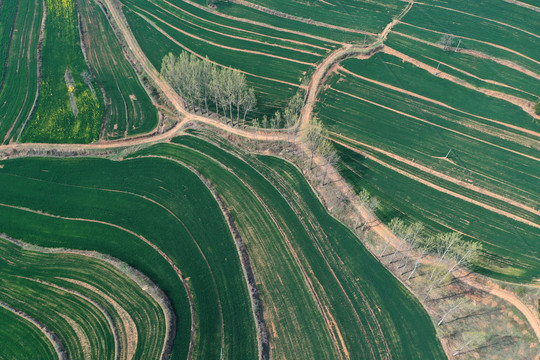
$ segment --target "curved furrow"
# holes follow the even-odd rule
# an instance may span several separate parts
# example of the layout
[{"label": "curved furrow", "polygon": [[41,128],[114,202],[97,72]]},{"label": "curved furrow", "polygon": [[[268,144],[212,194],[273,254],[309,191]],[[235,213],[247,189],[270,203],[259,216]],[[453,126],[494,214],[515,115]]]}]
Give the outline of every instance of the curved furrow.
[{"label": "curved furrow", "polygon": [[367,103],[398,114],[430,125],[435,127],[440,128],[459,135],[473,140],[482,143],[495,147],[502,150],[510,152],[515,154],[535,161],[540,162],[540,158],[530,155],[498,145],[482,139],[461,132],[429,121],[418,117],[395,109],[352,94],[346,92],[338,89],[332,88],[332,91],[348,96],[352,98],[360,100]]},{"label": "curved furrow", "polygon": [[244,0],[230,0],[233,2],[256,10],[262,12],[275,16],[284,18],[308,24],[313,24],[320,27],[324,27],[341,31],[345,32],[349,32],[358,34],[374,36],[377,35],[371,32],[334,25],[317,21],[312,19],[308,19],[283,13],[278,11],[261,6]]},{"label": "curved furrow", "polygon": [[[194,51],[190,49],[185,45],[179,42],[175,39],[169,34],[154,23],[145,17],[145,16],[135,12],[135,14],[139,16],[150,25],[154,28],[160,33],[175,44],[180,47],[184,50],[194,55],[202,60],[211,62],[213,64],[225,68],[230,68],[230,67],[222,65],[216,62],[207,59]],[[246,75],[271,81],[288,85],[296,87],[302,87],[302,85],[292,83],[282,80],[267,77],[251,73],[241,70],[235,70]]]},{"label": "curved furrow", "polygon": [[521,132],[528,134],[540,139],[540,132],[539,132],[521,127],[508,123],[503,122],[477,115],[458,109],[442,102],[407,90],[397,86],[395,86],[362,76],[351,71],[340,65],[339,71],[346,74],[354,77],[394,91],[402,93],[406,95],[444,107],[448,109],[462,113],[462,114],[474,117]]},{"label": "curved furrow", "polygon": [[0,290],[1,299],[15,308],[20,309],[32,317],[42,322],[56,334],[65,346],[68,357],[90,359],[95,358],[104,359],[116,359],[114,336],[111,332],[110,324],[102,311],[88,300],[54,286],[49,286],[38,281],[17,275],[3,275],[3,287]]},{"label": "curved furrow", "polygon": [[46,248],[26,243],[1,234],[0,239],[18,246],[21,250],[17,252],[3,246],[3,258],[9,261],[13,268],[7,272],[21,271],[17,264],[24,262],[23,272],[26,278],[30,278],[77,292],[92,300],[110,314],[120,341],[118,346],[120,359],[145,358],[165,359],[170,350],[174,317],[168,298],[148,277],[118,259],[92,251],[58,248]]},{"label": "curved furrow", "polygon": [[[307,62],[272,54],[266,52],[258,51],[247,49],[237,48],[217,43],[216,42],[204,39],[201,37],[188,32],[181,29],[169,23],[148,11],[141,8],[137,6],[134,7],[137,9],[145,13],[156,20],[165,25],[169,28],[174,30],[189,37],[194,39],[216,47],[242,53],[246,53],[288,61],[310,66],[314,66],[314,63]],[[151,20],[149,20],[146,16],[141,14],[140,12],[134,11],[134,13],[143,18],[151,24],[155,23]],[[156,24],[155,26],[156,29],[160,29]]]},{"label": "curved furrow", "polygon": [[438,70],[431,66],[421,62],[409,56],[387,46],[385,46],[382,51],[387,54],[400,58],[402,61],[411,63],[411,64],[428,72],[435,76],[448,80],[465,87],[485,94],[489,96],[503,100],[519,107],[533,118],[540,119],[540,115],[536,114],[534,108],[534,103],[515,96],[484,88],[479,88],[464,81],[454,76]]},{"label": "curved furrow", "polygon": [[540,38],[540,35],[527,31],[512,25],[485,17],[452,8],[445,7],[440,5],[430,4],[416,1],[415,4],[433,7],[445,10],[462,14],[491,22],[507,27],[514,29],[534,37]]},{"label": "curved furrow", "polygon": [[[139,209],[137,213],[148,214],[148,218],[133,219],[135,213],[130,210],[126,214],[118,213],[123,222],[113,221],[124,229],[128,229],[155,244],[179,266],[192,291],[197,315],[197,333],[193,352],[202,356],[202,350],[220,354],[220,343],[224,343],[224,355],[240,353],[250,357],[257,352],[256,333],[248,331],[250,327],[251,312],[249,307],[236,307],[244,302],[249,303],[248,290],[241,280],[242,268],[233,266],[238,261],[233,239],[222,236],[228,233],[227,225],[212,196],[196,176],[185,168],[165,166],[164,161],[134,160],[116,162],[100,160],[102,171],[81,177],[79,171],[86,172],[77,159],[70,164],[77,167],[66,176],[63,161],[53,160],[49,163],[51,172],[25,173],[24,168],[19,171],[13,167],[3,169],[12,177],[15,172],[20,180],[14,180],[19,184],[27,177],[44,183],[35,188],[48,188],[57,182],[66,183],[62,185],[65,200],[80,197],[82,202],[89,197],[80,191],[84,188],[101,194],[91,193],[88,210],[78,209],[77,215],[70,218],[94,219],[111,224],[110,217],[117,218],[111,210],[106,204],[115,199],[133,209]],[[64,210],[54,205],[46,213],[65,214]],[[149,224],[130,226],[131,220]],[[216,224],[212,227],[201,226],[201,221]],[[134,171],[142,177],[124,177]],[[183,247],[178,247],[173,240],[182,240]],[[96,212],[89,212],[95,205],[101,209]],[[178,187],[178,179],[183,179],[182,186]],[[103,198],[105,206],[97,200]],[[196,193],[186,191],[197,189]],[[71,196],[66,193],[80,193]],[[31,206],[40,209],[39,205]],[[200,189],[205,189],[201,195]]]},{"label": "curved furrow", "polygon": [[[450,190],[448,190],[443,187],[423,179],[416,175],[412,174],[386,163],[378,158],[351,146],[339,140],[338,139],[342,137],[335,133],[331,134],[339,138],[332,140],[340,145],[371,159],[382,165],[391,169],[396,172],[439,191],[473,204],[501,215],[513,220],[517,221],[535,228],[540,228],[540,224],[536,223],[495,207],[467,197],[463,195]],[[348,142],[350,139],[346,138]]]},{"label": "curved furrow", "polygon": [[[513,54],[523,58],[540,65],[540,61],[532,58],[512,49],[508,48],[504,46],[493,43],[472,38],[459,35],[459,38],[466,40],[470,40],[479,43],[483,44],[505,51]],[[444,35],[447,33],[426,28],[409,23],[401,21],[402,24],[423,30],[433,33],[439,34]]]},{"label": "curved furrow", "polygon": [[15,276],[17,277],[31,281],[50,287],[54,288],[63,292],[68,293],[85,301],[95,307],[105,318],[107,322],[114,341],[114,359],[117,360],[121,359],[122,357],[120,350],[120,345],[121,341],[118,334],[117,325],[112,318],[108,311],[104,309],[102,305],[92,298],[81,293],[49,282],[33,278],[30,278],[22,276]]},{"label": "curved furrow", "polygon": [[[330,136],[339,138],[348,142],[356,144],[387,156],[400,162],[445,180],[474,191],[488,196],[522,209],[535,215],[540,216],[540,210],[536,209],[504,196],[498,194],[470,183],[458,179],[412,161],[390,152],[362,142],[342,136],[334,132],[329,132]],[[340,143],[343,147],[347,144]],[[335,141],[339,143],[339,140]]]},{"label": "curved furrow", "polygon": [[193,349],[195,345],[195,339],[197,326],[196,323],[196,315],[192,291],[189,286],[181,271],[169,257],[156,245],[151,242],[141,235],[121,226],[103,221],[90,219],[66,217],[47,213],[38,210],[0,203],[0,206],[11,208],[44,216],[70,221],[94,223],[104,225],[118,229],[135,237],[147,244],[158,253],[168,263],[171,268],[173,268],[179,279],[183,284],[189,300],[191,316],[191,335],[188,355],[188,359],[192,358]]},{"label": "curved furrow", "polygon": [[[270,335],[270,357],[293,356],[307,358],[315,354],[323,358],[336,358],[336,354],[332,351],[332,341],[326,331],[322,316],[312,297],[301,272],[283,239],[279,230],[265,208],[255,196],[245,188],[240,179],[217,161],[202,154],[197,151],[173,144],[169,144],[165,147],[149,148],[141,151],[133,156],[162,156],[178,160],[196,168],[216,188],[231,211],[240,233],[246,243],[256,276],[260,284],[265,317]],[[304,289],[292,292],[300,286]]]},{"label": "curved furrow", "polygon": [[218,16],[236,21],[259,26],[288,33],[299,35],[305,37],[312,38],[321,41],[329,43],[338,44],[344,44],[341,42],[322,37],[294,30],[279,27],[271,25],[261,22],[228,15],[199,4],[193,1],[189,0],[182,0],[185,2],[193,6],[210,13]]},{"label": "curved furrow", "polygon": [[[34,327],[38,329],[43,335],[46,338],[56,355],[58,360],[68,360],[68,357],[65,351],[65,348],[58,336],[42,323],[23,312],[16,309],[0,300],[0,307],[29,323]],[[2,329],[12,330],[12,334],[17,334],[20,329],[16,327],[12,329],[4,325]],[[24,333],[24,338],[32,338],[34,334],[27,332]],[[35,340],[34,338],[31,345],[36,346],[35,350],[37,350],[36,338]],[[1,319],[9,320],[7,316],[5,317],[2,316]],[[37,353],[29,353],[30,356],[35,356]],[[19,354],[21,348],[17,349],[17,354]],[[42,351],[40,355],[45,355]],[[13,326],[13,323],[8,324]],[[50,358],[53,359],[52,355]]]},{"label": "curved furrow", "polygon": [[[483,52],[476,50],[462,48],[458,51],[481,59],[488,60],[492,61],[512,69],[520,72],[530,77],[540,80],[540,74],[530,70],[523,66],[517,64],[509,60],[503,59],[489,55]],[[443,49],[443,46],[411,35],[396,31],[393,31],[393,34],[407,38],[436,48]]]},{"label": "curved furrow", "polygon": [[264,38],[264,37],[277,40],[314,48],[319,50],[328,51],[330,48],[319,46],[312,44],[291,39],[273,36],[266,34],[236,27],[227,25],[209,20],[205,18],[196,15],[166,0],[163,0],[163,2],[176,9],[188,15],[203,21],[207,23],[219,26],[225,28],[241,32],[255,35]]},{"label": "curved furrow", "polygon": [[[182,18],[182,21],[196,28],[229,38],[263,45],[273,47],[289,50],[306,54],[317,56],[322,56],[322,54],[316,53],[306,50],[289,46],[272,43],[264,41],[225,33],[209,28],[204,27],[188,20]],[[154,5],[160,9],[167,14],[171,16],[177,16],[171,12],[163,7],[157,4]],[[242,31],[241,29],[224,26],[220,24],[214,23],[213,24],[227,28],[231,28],[238,31]],[[167,23],[159,19],[159,17],[155,16],[153,17],[172,27],[178,30],[178,29]],[[192,16],[193,16],[186,11],[177,7],[176,8]],[[149,12],[137,7],[138,9],[150,14]],[[200,40],[200,38],[194,35],[190,35],[195,38]],[[198,17],[200,19],[206,22],[210,22]],[[239,49],[237,50],[241,51],[244,49]],[[171,6],[173,4],[167,3]],[[263,36],[265,35],[259,34],[257,34]],[[265,54],[265,55],[269,56],[269,54]],[[256,53],[261,53],[259,52],[253,52]]]}]

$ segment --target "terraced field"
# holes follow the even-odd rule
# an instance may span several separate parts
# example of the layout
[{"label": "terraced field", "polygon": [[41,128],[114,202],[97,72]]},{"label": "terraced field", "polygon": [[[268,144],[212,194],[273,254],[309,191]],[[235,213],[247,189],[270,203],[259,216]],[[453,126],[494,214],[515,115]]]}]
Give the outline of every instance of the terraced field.
[{"label": "terraced field", "polygon": [[[332,139],[339,145],[344,164],[342,174],[359,188],[366,187],[386,201],[381,216],[388,221],[395,215],[427,223],[433,231],[456,230],[472,240],[483,241],[485,253],[481,271],[491,275],[515,281],[531,280],[540,276],[540,246],[537,240],[540,233],[538,170],[540,149],[538,120],[532,109],[538,95],[540,80],[538,64],[530,60],[538,57],[538,46],[520,47],[523,41],[511,41],[504,37],[492,38],[496,30],[487,31],[487,24],[505,29],[505,34],[517,31],[530,38],[530,44],[539,44],[537,22],[531,20],[526,29],[515,29],[521,17],[534,17],[531,10],[511,5],[503,2],[495,8],[507,15],[504,25],[501,14],[486,12],[473,4],[466,14],[463,7],[456,11],[433,4],[415,4],[390,35],[383,51],[365,60],[352,59],[342,62],[320,100],[317,114],[328,127]],[[454,35],[452,48],[446,51],[437,43],[445,32]],[[433,29],[430,33],[413,26]],[[465,36],[460,23],[469,35]],[[443,23],[451,18],[453,23]]]},{"label": "terraced field", "polygon": [[278,107],[282,107],[298,90],[301,85],[313,70],[316,64],[334,45],[333,43],[298,35],[289,36],[288,33],[217,16],[183,2],[172,3],[162,0],[151,2],[136,0],[125,0],[123,9],[130,27],[141,47],[155,68],[160,70],[162,58],[170,52],[177,54],[185,50],[222,66],[239,69],[248,76],[248,82],[256,89],[258,104],[258,115],[273,114]]},{"label": "terraced field", "polygon": [[45,29],[46,39],[43,44],[42,55],[42,73],[39,98],[36,109],[23,131],[21,139],[26,142],[81,143],[87,143],[98,139],[103,113],[103,101],[102,94],[97,91],[97,85],[91,77],[86,78],[83,74],[89,70],[85,62],[82,50],[79,45],[81,40],[79,34],[77,13],[75,0],[46,0],[47,18]]},{"label": "terraced field", "polygon": [[2,144],[18,140],[23,126],[28,120],[38,95],[39,78],[38,59],[38,47],[40,36],[40,30],[44,25],[45,20],[43,4],[41,1],[18,0],[14,1],[4,1],[1,6],[0,17],[0,129],[0,140]]},{"label": "terraced field", "polygon": [[[357,29],[339,28],[311,24],[261,12],[235,3],[219,4],[217,11],[198,3],[187,1],[174,1],[158,0],[149,2],[138,0],[122,0],[124,13],[132,31],[145,54],[156,69],[160,68],[162,59],[169,51],[177,54],[183,51],[188,51],[204,59],[225,67],[233,67],[245,73],[251,86],[256,90],[258,105],[254,117],[265,115],[271,116],[278,108],[284,107],[289,98],[297,92],[299,87],[304,88],[316,65],[331,51],[344,45],[344,41],[353,41],[368,44],[374,35],[359,33]],[[371,16],[375,22],[383,22],[390,14],[399,13],[404,6],[394,3],[387,6],[379,5],[386,10],[359,11],[358,16]],[[351,18],[345,9],[338,12],[351,21],[346,24],[356,23],[357,18]],[[242,8],[242,14],[236,14],[233,9]]]},{"label": "terraced field", "polygon": [[[396,264],[378,252],[379,241],[406,243],[384,225],[397,217],[426,225],[426,236],[457,231],[467,240],[482,242],[481,262],[473,269],[491,277],[516,282],[531,282],[540,279],[540,116],[533,111],[540,90],[540,11],[528,1],[410,0],[271,1],[265,0],[0,0],[0,295],[0,345],[0,358],[127,359],[435,359],[494,354],[501,343],[533,353],[540,335],[540,318],[528,302],[536,289],[514,286],[515,294],[473,273],[447,286],[467,293],[439,294],[447,274],[424,287],[421,283],[444,269],[431,255],[394,247],[402,257]],[[298,128],[274,130],[229,125],[210,114],[192,114],[159,72],[164,55],[188,52],[205,61],[244,73],[258,100],[247,124],[284,108],[295,93],[306,94],[302,110],[293,110]],[[312,146],[305,131],[317,117],[339,154],[337,171],[316,151],[311,154],[312,166],[300,169],[280,156],[302,163]],[[359,213],[368,218],[348,184],[358,193],[365,189],[382,201],[372,230],[346,224]],[[468,300],[472,313],[451,314],[453,326],[444,327],[446,305]],[[475,314],[477,302],[511,322],[487,330],[489,313]],[[240,104],[243,91],[221,97],[220,102]],[[181,86],[196,86],[197,64],[190,62],[192,79]],[[465,318],[469,327],[457,334],[446,334]],[[325,169],[331,184],[318,184],[316,172]],[[419,257],[407,281],[403,276],[410,259]]]},{"label": "terraced field", "polygon": [[[246,284],[232,237],[215,200],[202,182],[186,168],[158,159],[145,159],[125,161],[120,163],[104,160],[81,160],[26,159],[3,162],[4,167],[0,171],[4,188],[12,190],[2,191],[0,205],[2,232],[32,244],[96,251],[116,257],[144,273],[166,294],[176,315],[175,336],[171,351],[173,358],[184,358],[189,353],[196,354],[198,358],[219,357],[221,352],[233,358],[245,355],[251,358],[257,355],[256,334]],[[39,194],[49,193],[50,197],[46,199]],[[182,179],[182,186],[178,187],[178,179]]]},{"label": "terraced field", "polygon": [[23,358],[31,358],[39,353],[42,359],[59,359],[52,345],[48,340],[45,334],[40,331],[31,321],[22,317],[12,310],[4,307],[4,304],[0,304],[0,338],[4,345],[0,351],[0,355],[4,358],[10,359]]},{"label": "terraced field", "polygon": [[94,0],[82,0],[78,2],[81,22],[81,27],[89,63],[96,78],[106,97],[105,108],[105,116],[101,130],[101,138],[113,139],[150,132],[156,127],[158,119],[157,112],[145,90],[142,86],[130,63],[125,59],[122,48],[102,8]]},{"label": "terraced field", "polygon": [[[165,342],[170,320],[165,318],[170,312],[165,298],[155,291],[152,295],[141,287],[155,286],[144,282],[137,284],[125,273],[96,257],[97,254],[89,254],[46,250],[40,252],[24,250],[3,238],[0,242],[3,263],[2,272],[3,287],[0,296],[2,303],[27,315],[43,324],[56,338],[56,349],[66,353],[75,358],[127,359],[132,357],[149,358],[157,358],[166,346]],[[36,357],[41,351],[32,354]]]},{"label": "terraced field", "polygon": [[[238,158],[232,151],[238,151],[225,143],[220,144],[230,152],[193,137],[180,137],[172,141],[180,145],[162,144],[143,150],[133,156],[153,156],[166,157],[192,166],[210,181],[231,213],[249,253],[264,307],[266,324],[270,337],[270,352],[274,358],[284,358],[292,355],[296,358],[345,358],[355,353],[368,358],[437,358],[444,355],[437,342],[419,340],[434,337],[434,329],[424,316],[419,306],[402,286],[393,279],[363,248],[359,247],[355,235],[327,214],[298,170],[289,164],[274,158]],[[381,276],[379,280],[371,282],[372,276]],[[331,239],[341,239],[338,245]]]}]

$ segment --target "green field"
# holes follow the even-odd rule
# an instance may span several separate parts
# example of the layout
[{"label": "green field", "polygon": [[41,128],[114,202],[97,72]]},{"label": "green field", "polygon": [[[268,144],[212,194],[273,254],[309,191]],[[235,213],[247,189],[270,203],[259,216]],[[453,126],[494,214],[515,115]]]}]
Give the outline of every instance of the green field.
[{"label": "green field", "polygon": [[[491,357],[527,357],[537,347],[531,316],[518,305],[530,306],[536,295],[532,287],[494,281],[534,284],[540,277],[540,118],[534,108],[540,97],[540,20],[532,1],[407,0],[0,0],[0,359],[291,359],[306,360],[387,359],[402,360]],[[417,233],[395,230],[395,218],[426,227]],[[221,116],[208,111],[220,107],[231,115],[231,128]],[[372,218],[368,195],[381,201]],[[446,241],[445,234],[474,244]],[[460,278],[465,267],[473,271],[467,279]],[[249,116],[240,126],[241,109]]]},{"label": "green field", "polygon": [[[45,38],[42,51],[42,74],[40,94],[36,111],[24,129],[21,139],[25,142],[80,143],[88,143],[98,139],[103,115],[103,99],[94,80],[84,82],[82,74],[89,70],[85,63],[82,50],[79,45],[80,41],[75,0],[46,0],[47,18],[45,29]],[[66,81],[67,73],[71,74],[72,80]]]},{"label": "green field", "polygon": [[149,60],[156,69],[160,70],[162,58],[170,52],[177,54],[183,51],[187,51],[225,67],[233,67],[245,73],[250,86],[255,87],[257,98],[257,108],[253,116],[272,115],[277,109],[285,106],[287,102],[298,90],[298,86],[307,81],[316,64],[332,49],[336,47],[334,43],[298,34],[293,34],[275,29],[269,29],[262,25],[247,24],[241,21],[224,18],[216,14],[212,14],[184,2],[173,3],[162,0],[151,2],[136,0],[122,0],[125,5],[123,10],[131,29]]},{"label": "green field", "polygon": [[115,358],[115,352],[121,349],[125,352],[141,358],[157,358],[163,349],[166,328],[163,310],[150,295],[126,275],[105,262],[93,257],[69,253],[53,252],[41,252],[22,250],[19,246],[2,239],[0,243],[0,250],[3,262],[2,271],[3,286],[0,295],[1,301],[41,322],[58,337],[68,354],[73,357]]},{"label": "green field", "polygon": [[[313,5],[315,1],[308,1],[292,3],[283,1],[270,3],[264,0],[258,3],[272,9],[270,12],[261,11],[239,2],[216,1],[216,11],[211,12],[224,17],[233,17],[240,21],[248,23],[257,22],[272,27],[276,27],[288,31],[299,32],[308,37],[319,38],[336,43],[353,42],[363,43],[364,39],[364,34],[354,31],[359,29],[373,33],[381,32],[382,28],[377,27],[394,14],[399,13],[406,3],[400,5],[397,1],[389,0],[382,4],[369,3],[365,1],[356,2],[357,7],[371,7],[366,11],[347,11],[352,1],[330,1],[307,8],[307,4]],[[198,4],[201,9],[208,10],[208,0],[192,0],[192,4]],[[330,12],[326,10],[336,3],[332,18],[329,16]],[[358,22],[360,17],[369,21],[364,24]],[[340,26],[342,28],[333,28],[328,24]],[[320,22],[311,24],[310,19]],[[365,39],[369,41],[370,35]],[[299,12],[303,8],[303,13]]]},{"label": "green field", "polygon": [[[230,209],[248,249],[266,311],[265,317],[271,336],[271,355],[280,358],[293,354],[295,358],[334,358],[349,353],[371,358],[385,358],[389,356],[406,359],[442,357],[442,350],[436,341],[419,341],[420,338],[434,337],[434,328],[410,294],[360,246],[356,237],[341,224],[328,215],[298,170],[291,165],[275,158],[253,158],[239,153],[240,158],[232,154],[238,151],[225,142],[221,144],[226,151],[194,137],[181,137],[174,140],[179,146],[161,144],[142,151],[137,154],[162,156],[188,163],[208,178]],[[381,276],[377,281],[369,282],[375,276]],[[330,239],[340,239],[338,244]],[[369,267],[374,273],[366,272]],[[320,334],[316,339],[312,334]]]},{"label": "green field", "polygon": [[104,122],[101,135],[102,138],[112,139],[150,132],[157,126],[158,117],[156,109],[140,82],[130,63],[124,57],[123,50],[102,9],[92,0],[83,0],[78,2],[81,18],[81,27],[85,42],[86,50],[91,67],[99,85],[105,93],[106,97]]},{"label": "green field", "polygon": [[[121,259],[150,277],[166,294],[172,304],[176,317],[176,336],[173,348],[174,357],[185,357],[190,339],[190,307],[184,286],[164,257],[137,236],[142,236],[162,251],[180,269],[193,298],[197,329],[193,352],[200,358],[218,357],[221,351],[221,340],[223,336],[224,354],[246,354],[250,358],[256,356],[255,332],[246,287],[235,246],[215,200],[199,179],[185,168],[160,159],[145,159],[125,161],[120,163],[103,160],[67,160],[29,159],[5,162],[1,175],[13,191],[3,191],[1,203],[20,206],[21,210],[1,206],[3,231],[13,237],[44,246],[57,246],[98,251]],[[33,209],[69,218],[56,218],[24,209]],[[48,200],[36,194],[45,192],[51,195]],[[48,239],[44,235],[54,233],[54,238]],[[182,187],[177,186],[178,179],[182,179]],[[212,227],[200,226],[212,223]],[[91,238],[84,234],[94,234]]]},{"label": "green field", "polygon": [[0,338],[3,345],[0,351],[0,357],[4,359],[23,359],[34,358],[38,353],[41,359],[49,359],[53,360],[58,358],[52,345],[46,337],[34,324],[11,311],[1,306],[0,307]]},{"label": "green field", "polygon": [[43,3],[27,0],[17,0],[15,1],[4,1],[1,6],[0,19],[0,140],[2,144],[18,140],[23,126],[29,119],[34,103],[37,98],[38,84],[38,46],[40,29],[43,18]]},{"label": "green field", "polygon": [[[379,53],[366,60],[353,59],[342,62],[337,74],[331,78],[316,110],[330,132],[330,137],[340,145],[340,153],[343,161],[342,174],[359,190],[366,188],[384,201],[381,215],[386,222],[397,216],[424,222],[433,231],[458,231],[471,240],[483,241],[485,250],[480,270],[489,275],[515,281],[528,281],[540,277],[540,250],[538,241],[540,217],[538,206],[540,191],[538,184],[540,147],[537,136],[539,129],[538,122],[522,109],[503,96],[497,98],[482,90],[494,91],[533,103],[540,81],[520,68],[512,68],[496,61],[477,57],[473,53],[448,51],[435,47],[437,40],[426,38],[432,45],[398,34],[390,34],[387,46],[437,70],[430,73],[402,57]],[[440,77],[438,71],[458,79]],[[412,19],[408,13],[403,20]]]}]

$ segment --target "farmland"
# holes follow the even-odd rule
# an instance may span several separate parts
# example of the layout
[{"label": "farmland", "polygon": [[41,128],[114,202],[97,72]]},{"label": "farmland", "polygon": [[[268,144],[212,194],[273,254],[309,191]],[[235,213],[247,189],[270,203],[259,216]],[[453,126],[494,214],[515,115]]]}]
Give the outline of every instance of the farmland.
[{"label": "farmland", "polygon": [[[396,283],[390,287],[383,285],[393,281],[389,273],[381,272],[371,256],[365,250],[357,253],[352,249],[360,250],[353,234],[326,213],[297,169],[288,164],[273,158],[254,159],[249,157],[243,160],[210,144],[193,137],[183,137],[172,140],[180,145],[160,145],[144,150],[136,155],[164,156],[193,166],[212,183],[230,209],[248,249],[261,292],[263,303],[267,303],[266,318],[271,337],[270,346],[272,355],[278,358],[291,354],[299,358],[311,358],[316,355],[332,358],[348,353],[355,353],[372,358],[384,358],[388,356],[413,359],[419,357],[438,358],[442,349],[414,339],[434,336],[432,325],[421,314],[418,307],[406,290]],[[356,283],[354,279],[367,279],[375,275],[364,272],[370,262],[381,279],[373,283]],[[332,238],[341,238],[339,248],[333,248]],[[409,323],[397,319],[403,316],[415,318]],[[292,194],[288,194],[291,184],[299,184]],[[374,314],[374,308],[387,309]],[[305,334],[320,334],[318,339]],[[284,175],[278,174],[282,169],[288,169]],[[300,294],[308,295],[311,291],[313,295],[299,298]],[[406,330],[399,327],[411,324]],[[386,299],[397,303],[385,303]],[[391,313],[392,308],[400,313]],[[271,162],[271,167],[263,162]]]},{"label": "farmland", "polygon": [[2,144],[18,140],[23,126],[30,117],[32,108],[38,96],[38,56],[37,52],[40,35],[40,29],[44,24],[44,11],[42,2],[23,0],[3,2],[0,14],[0,67],[0,140]]},{"label": "farmland", "polygon": [[[124,261],[149,277],[167,294],[176,315],[176,336],[172,351],[175,357],[182,357],[189,351],[191,320],[191,311],[196,311],[196,335],[192,351],[202,358],[219,355],[224,344],[223,352],[231,354],[256,352],[253,324],[246,287],[231,236],[214,199],[200,180],[181,166],[164,167],[165,160],[133,160],[121,163],[99,160],[82,160],[66,161],[40,159],[28,161],[5,163],[2,175],[14,192],[2,192],[2,227],[5,234],[39,246],[63,247],[99,251]],[[51,202],[35,194],[45,191],[52,195]],[[179,188],[173,185],[178,178],[183,178],[183,186]],[[52,231],[55,235],[54,239],[47,239],[44,232]],[[142,176],[128,177],[119,175],[137,172]],[[66,166],[70,167],[69,176],[63,176]],[[199,226],[206,223],[214,224],[211,228]],[[22,188],[28,196],[21,196]],[[94,234],[90,239],[83,234]],[[137,213],[125,209],[138,209]],[[154,177],[159,171],[160,179]],[[166,167],[171,171],[163,172]]]},{"label": "farmland", "polygon": [[79,2],[79,8],[81,19],[81,27],[89,62],[99,84],[106,96],[105,111],[105,117],[103,121],[101,137],[111,139],[150,132],[157,126],[157,112],[145,90],[139,81],[137,75],[129,63],[125,58],[120,44],[100,6],[92,1],[84,0]]},{"label": "farmland", "polygon": [[56,345],[56,351],[63,350],[75,357],[112,358],[121,348],[125,358],[135,356],[155,358],[159,355],[164,345],[166,327],[164,311],[155,300],[132,280],[118,270],[104,262],[92,257],[72,253],[52,252],[40,252],[23,250],[17,245],[2,239],[1,244],[2,257],[5,262],[1,298],[3,303],[36,319],[57,336],[57,344],[61,344],[62,350]]},{"label": "farmland", "polygon": [[[426,222],[433,231],[456,230],[470,239],[483,241],[485,253],[481,271],[494,276],[514,280],[530,280],[540,276],[538,240],[540,215],[538,211],[538,160],[540,153],[537,121],[531,115],[540,81],[534,60],[538,47],[519,47],[517,42],[504,38],[492,39],[486,25],[509,28],[508,33],[524,30],[532,43],[538,31],[531,21],[529,28],[516,30],[518,16],[529,16],[530,11],[520,9],[503,24],[500,15],[484,12],[486,19],[479,21],[478,16],[448,9],[439,5],[415,4],[388,38],[385,49],[366,60],[351,59],[341,63],[319,103],[318,115],[328,127],[332,139],[338,144],[344,164],[342,174],[359,189],[366,188],[385,201],[380,214],[387,221],[396,216]],[[439,41],[445,32],[455,35],[451,51],[445,51]],[[449,17],[444,12],[452,12],[456,21],[452,24],[443,23]],[[469,29],[467,36],[460,32],[461,27]],[[470,13],[480,11],[474,4]],[[490,42],[505,45],[504,50]],[[500,7],[509,12],[509,4]],[[489,54],[488,58],[478,53]]]},{"label": "farmland", "polygon": [[45,335],[29,321],[22,318],[4,307],[0,306],[0,339],[2,339],[4,345],[0,353],[4,358],[15,358],[19,357],[26,358],[30,358],[38,353],[44,359],[54,359],[58,358],[55,353],[53,347],[48,341]]},{"label": "farmland", "polygon": [[87,143],[98,139],[103,113],[103,100],[93,79],[85,80],[83,74],[88,71],[81,48],[78,44],[80,41],[75,1],[46,0],[47,20],[45,27],[46,38],[43,44],[42,55],[42,75],[39,100],[34,114],[23,131],[21,139],[26,142]]},{"label": "farmland", "polygon": [[529,1],[404,0],[225,0],[0,0],[0,315],[0,358],[119,359],[477,359],[531,359],[540,345],[539,289],[540,269],[540,115],[536,112],[540,99],[540,9]]}]

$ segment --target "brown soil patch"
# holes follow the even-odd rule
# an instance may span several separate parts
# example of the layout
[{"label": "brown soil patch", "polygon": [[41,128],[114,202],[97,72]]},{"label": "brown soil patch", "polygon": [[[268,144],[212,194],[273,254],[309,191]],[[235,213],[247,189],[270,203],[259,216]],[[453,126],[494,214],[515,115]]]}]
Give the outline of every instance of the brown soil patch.
[{"label": "brown soil patch", "polygon": [[83,352],[83,360],[92,360],[91,355],[91,349],[90,342],[88,337],[81,326],[76,322],[66,315],[58,312],[56,313],[63,318],[70,326],[73,330],[78,340]]}]

